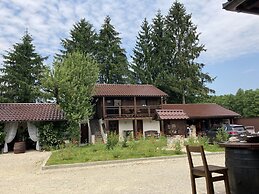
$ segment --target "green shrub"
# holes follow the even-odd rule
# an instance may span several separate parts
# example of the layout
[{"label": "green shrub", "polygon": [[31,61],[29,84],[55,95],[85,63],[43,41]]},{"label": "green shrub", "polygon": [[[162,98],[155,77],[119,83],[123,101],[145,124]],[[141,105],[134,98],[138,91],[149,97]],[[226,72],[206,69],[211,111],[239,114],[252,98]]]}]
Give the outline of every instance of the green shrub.
[{"label": "green shrub", "polygon": [[118,143],[119,142],[119,138],[117,134],[114,132],[110,132],[108,135],[107,139],[106,148],[109,150],[113,149]]},{"label": "green shrub", "polygon": [[[4,144],[6,133],[4,131],[4,125],[2,122],[0,125],[0,145],[1,146],[1,144]],[[0,147],[0,148],[1,148],[1,147]]]},{"label": "green shrub", "polygon": [[63,143],[64,137],[64,133],[63,135],[62,130],[58,130],[60,129],[52,124],[54,123],[50,123],[43,125],[39,127],[40,144],[42,148],[42,149],[47,150],[60,148],[60,147]]},{"label": "green shrub", "polygon": [[179,140],[175,140],[174,145],[175,154],[180,154],[183,152],[181,151],[182,149],[181,141]]},{"label": "green shrub", "polygon": [[198,143],[206,147],[207,145],[208,147],[209,142],[209,138],[206,136],[198,136],[197,141]]},{"label": "green shrub", "polygon": [[216,136],[216,140],[215,138],[216,142],[223,142],[228,141],[229,137],[229,134],[223,129],[225,128],[220,128],[217,133]]},{"label": "green shrub", "polygon": [[200,143],[197,142],[197,138],[190,136],[192,137],[188,137],[186,141],[185,139],[184,145],[196,145]]},{"label": "green shrub", "polygon": [[125,137],[121,145],[124,149],[125,148],[128,147],[127,142],[127,137]]}]

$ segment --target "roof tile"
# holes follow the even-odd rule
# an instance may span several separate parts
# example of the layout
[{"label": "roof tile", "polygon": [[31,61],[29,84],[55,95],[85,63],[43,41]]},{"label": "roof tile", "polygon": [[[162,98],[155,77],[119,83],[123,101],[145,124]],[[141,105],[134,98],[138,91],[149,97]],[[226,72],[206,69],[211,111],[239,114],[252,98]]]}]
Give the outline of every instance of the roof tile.
[{"label": "roof tile", "polygon": [[169,109],[157,109],[156,111],[159,119],[165,120],[174,119],[189,119],[189,118],[183,110]]},{"label": "roof tile", "polygon": [[0,120],[1,122],[12,121],[56,121],[65,120],[64,113],[56,104],[50,103],[0,103]]},{"label": "roof tile", "polygon": [[95,92],[94,96],[96,97],[107,96],[134,96],[153,97],[159,97],[168,96],[168,95],[159,89],[152,85],[142,85],[124,84],[96,84],[95,88]]},{"label": "roof tile", "polygon": [[162,105],[162,109],[180,109],[184,111],[191,119],[196,118],[219,118],[233,117],[237,117],[241,116],[237,113],[233,111],[227,109],[217,104],[213,103],[209,103],[207,104],[166,104]]}]

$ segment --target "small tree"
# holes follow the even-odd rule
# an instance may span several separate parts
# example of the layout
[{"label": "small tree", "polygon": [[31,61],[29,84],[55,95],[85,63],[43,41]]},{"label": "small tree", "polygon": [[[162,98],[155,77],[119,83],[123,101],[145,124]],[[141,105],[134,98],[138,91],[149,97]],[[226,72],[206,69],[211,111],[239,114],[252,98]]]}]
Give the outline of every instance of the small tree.
[{"label": "small tree", "polygon": [[81,53],[77,52],[73,52],[66,55],[63,60],[56,62],[52,71],[52,74],[50,71],[48,77],[44,83],[48,83],[45,86],[47,90],[52,91],[56,91],[56,100],[57,98],[61,107],[64,111],[68,120],[70,125],[69,130],[70,128],[70,134],[72,134],[75,139],[79,132],[78,127],[79,122],[84,121],[90,118],[92,114],[92,106],[91,101],[95,84],[97,80],[98,76],[98,65],[96,61],[92,59],[89,55],[85,55]]}]

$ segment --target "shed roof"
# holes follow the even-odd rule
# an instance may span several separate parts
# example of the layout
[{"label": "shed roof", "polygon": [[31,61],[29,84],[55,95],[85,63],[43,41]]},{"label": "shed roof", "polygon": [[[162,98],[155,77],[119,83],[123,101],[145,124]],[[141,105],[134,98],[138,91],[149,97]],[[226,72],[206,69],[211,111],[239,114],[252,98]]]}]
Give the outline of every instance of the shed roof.
[{"label": "shed roof", "polygon": [[157,109],[156,111],[158,118],[162,120],[179,119],[187,119],[189,118],[186,113],[182,110],[170,109]]},{"label": "shed roof", "polygon": [[129,96],[134,97],[132,96],[147,97],[159,97],[168,96],[167,94],[159,89],[152,85],[142,85],[124,84],[96,84],[95,88],[95,92],[94,96],[96,97],[109,96]]},{"label": "shed roof", "polygon": [[217,104],[213,103],[207,104],[166,104],[162,105],[162,109],[179,109],[183,110],[183,112],[187,114],[187,115],[190,119],[199,118],[226,118],[237,117],[241,116],[239,114],[235,112],[225,108]]},{"label": "shed roof", "polygon": [[0,103],[0,122],[15,121],[56,121],[65,120],[64,114],[62,110],[56,104],[52,103]]}]

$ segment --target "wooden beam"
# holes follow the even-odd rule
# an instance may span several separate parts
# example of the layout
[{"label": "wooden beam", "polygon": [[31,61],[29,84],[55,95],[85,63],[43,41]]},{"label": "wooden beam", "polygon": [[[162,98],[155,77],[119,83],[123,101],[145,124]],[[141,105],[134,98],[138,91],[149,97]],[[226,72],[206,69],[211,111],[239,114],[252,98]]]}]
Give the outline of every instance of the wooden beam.
[{"label": "wooden beam", "polygon": [[134,117],[138,116],[137,115],[137,106],[136,97],[134,95]]},{"label": "wooden beam", "polygon": [[106,110],[105,101],[105,97],[102,98],[102,102],[103,114],[103,118],[107,117],[106,116],[106,113],[105,108]]}]

